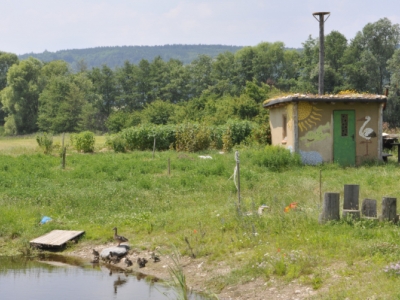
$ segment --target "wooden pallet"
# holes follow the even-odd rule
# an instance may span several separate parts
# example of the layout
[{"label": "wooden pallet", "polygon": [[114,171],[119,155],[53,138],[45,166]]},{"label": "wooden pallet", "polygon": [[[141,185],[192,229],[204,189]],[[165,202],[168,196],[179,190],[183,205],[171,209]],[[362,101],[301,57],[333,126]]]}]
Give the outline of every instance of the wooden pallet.
[{"label": "wooden pallet", "polygon": [[68,241],[73,240],[77,240],[80,236],[84,234],[84,231],[79,231],[59,230],[54,230],[44,235],[30,241],[30,245],[33,247],[40,248],[57,247],[61,247],[65,246]]}]

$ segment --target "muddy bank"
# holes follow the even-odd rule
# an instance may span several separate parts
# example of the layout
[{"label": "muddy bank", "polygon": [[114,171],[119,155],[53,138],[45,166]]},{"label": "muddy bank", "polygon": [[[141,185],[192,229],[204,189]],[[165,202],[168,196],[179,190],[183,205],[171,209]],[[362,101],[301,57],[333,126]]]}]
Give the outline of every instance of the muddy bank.
[{"label": "muddy bank", "polygon": [[[219,300],[254,300],[277,299],[306,299],[317,293],[309,286],[304,286],[295,281],[287,283],[271,278],[267,282],[261,279],[255,279],[247,283],[231,286],[226,286],[220,291],[213,291],[209,286],[213,279],[229,274],[232,269],[224,262],[208,262],[205,258],[196,259],[186,256],[179,259],[180,264],[186,277],[187,284],[193,291],[201,293],[214,294]],[[171,280],[169,269],[175,267],[174,259],[169,255],[163,255],[163,249],[157,249],[156,253],[161,260],[155,263],[151,256],[152,251],[133,249],[129,249],[127,256],[134,264],[128,267],[122,258],[118,263],[110,262],[111,265],[125,270],[131,272],[137,272],[163,280],[167,281]],[[114,246],[116,244],[93,245],[85,243],[77,245],[71,250],[67,250],[62,254],[77,257],[89,262],[93,260],[93,249],[100,251],[103,249]],[[144,267],[140,267],[137,263],[137,258],[144,258],[148,261]],[[100,260],[100,263],[107,263]]]}]

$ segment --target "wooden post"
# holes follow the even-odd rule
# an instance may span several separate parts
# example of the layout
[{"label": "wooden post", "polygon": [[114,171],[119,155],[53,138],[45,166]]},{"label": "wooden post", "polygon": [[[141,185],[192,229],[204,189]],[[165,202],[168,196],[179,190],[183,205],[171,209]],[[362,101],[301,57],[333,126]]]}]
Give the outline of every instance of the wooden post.
[{"label": "wooden post", "polygon": [[359,185],[344,185],[344,198],[343,209],[348,210],[359,210]]},{"label": "wooden post", "polygon": [[340,211],[339,213],[340,205],[340,194],[338,193],[325,193],[324,198],[323,206],[323,210],[319,217],[319,223],[326,223],[327,221],[334,220],[340,220]]},{"label": "wooden post", "polygon": [[154,158],[156,143],[156,137],[154,136],[153,150],[153,158]]},{"label": "wooden post", "polygon": [[319,177],[320,181],[319,184],[320,184],[319,188],[320,192],[320,206],[322,202],[322,171],[320,168],[320,179]]},{"label": "wooden post", "polygon": [[382,213],[381,220],[390,221],[394,222],[395,224],[397,221],[397,216],[396,212],[397,206],[397,199],[395,198],[387,197],[383,197],[382,202]]},{"label": "wooden post", "polygon": [[239,153],[237,150],[235,153],[236,166],[237,176],[237,181],[238,197],[238,201],[239,207],[241,202],[240,195],[240,166],[239,157]]},{"label": "wooden post", "polygon": [[66,151],[66,147],[64,147],[64,141],[65,133],[63,133],[62,138],[62,169],[65,169]]},{"label": "wooden post", "polygon": [[377,218],[377,201],[373,199],[364,199],[362,203],[361,209],[362,215],[368,218]]}]

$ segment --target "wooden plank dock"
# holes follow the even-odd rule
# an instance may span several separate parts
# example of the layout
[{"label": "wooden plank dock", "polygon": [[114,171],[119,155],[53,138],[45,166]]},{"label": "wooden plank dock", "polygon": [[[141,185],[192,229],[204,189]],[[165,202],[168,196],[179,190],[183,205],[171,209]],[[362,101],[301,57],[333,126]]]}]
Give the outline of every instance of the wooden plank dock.
[{"label": "wooden plank dock", "polygon": [[44,235],[30,241],[30,245],[33,247],[39,248],[52,247],[61,247],[65,246],[66,243],[71,240],[75,240],[79,237],[84,234],[84,231],[79,231],[59,230],[54,230]]}]

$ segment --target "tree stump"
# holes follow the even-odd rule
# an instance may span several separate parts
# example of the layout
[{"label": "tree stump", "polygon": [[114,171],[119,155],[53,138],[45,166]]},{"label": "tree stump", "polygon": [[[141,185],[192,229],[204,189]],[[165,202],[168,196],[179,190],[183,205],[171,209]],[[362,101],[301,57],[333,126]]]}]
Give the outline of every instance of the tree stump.
[{"label": "tree stump", "polygon": [[344,185],[344,198],[343,209],[350,210],[359,210],[359,185]]},{"label": "tree stump", "polygon": [[390,221],[394,223],[398,222],[397,221],[397,215],[396,211],[397,207],[397,199],[395,198],[387,197],[383,197],[382,202],[382,214],[381,219],[385,221]]},{"label": "tree stump", "polygon": [[340,194],[338,193],[325,193],[324,195],[323,210],[319,217],[319,223],[326,223],[327,221],[334,220],[340,220]]},{"label": "tree stump", "polygon": [[361,211],[363,216],[370,218],[377,218],[377,201],[373,199],[364,199],[362,203]]}]

